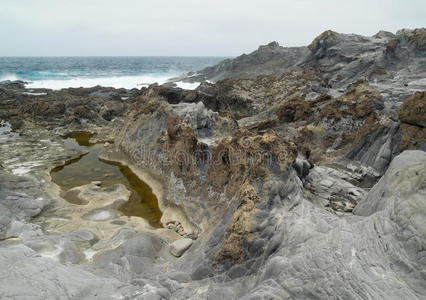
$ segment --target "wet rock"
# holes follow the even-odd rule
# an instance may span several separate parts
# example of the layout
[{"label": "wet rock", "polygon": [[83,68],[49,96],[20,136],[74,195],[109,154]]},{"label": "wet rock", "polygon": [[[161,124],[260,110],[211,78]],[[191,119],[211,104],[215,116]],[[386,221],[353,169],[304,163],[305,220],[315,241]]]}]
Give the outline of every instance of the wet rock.
[{"label": "wet rock", "polygon": [[9,89],[15,89],[20,90],[25,89],[25,84],[27,84],[28,83],[23,81],[19,80],[10,81],[12,80],[7,80],[5,81],[1,81],[0,84],[0,88]]}]

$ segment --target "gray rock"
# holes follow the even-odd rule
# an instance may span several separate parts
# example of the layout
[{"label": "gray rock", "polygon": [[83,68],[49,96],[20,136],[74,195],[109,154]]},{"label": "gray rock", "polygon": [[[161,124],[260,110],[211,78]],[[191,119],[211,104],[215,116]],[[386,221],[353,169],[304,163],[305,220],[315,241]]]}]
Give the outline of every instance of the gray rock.
[{"label": "gray rock", "polygon": [[381,127],[362,139],[346,156],[347,159],[358,161],[367,167],[371,167],[381,175],[385,172],[388,166],[397,153],[400,139],[400,133],[398,132],[399,124],[393,124]]},{"label": "gray rock", "polygon": [[[196,91],[183,91],[175,88],[155,87],[133,91],[129,101],[134,109],[126,120],[120,119],[128,107],[112,93],[123,95],[124,91],[99,88],[62,91],[63,95],[77,97],[67,101],[67,109],[82,103],[79,97],[91,99],[88,108],[98,117],[85,123],[57,128],[58,132],[74,128],[113,131],[108,121],[117,118],[113,123],[119,132],[100,136],[116,137],[115,143],[105,150],[116,148],[120,159],[148,171],[164,185],[164,197],[160,204],[178,219],[173,224],[180,235],[198,238],[195,244],[190,238],[179,240],[166,247],[177,234],[167,229],[145,229],[124,216],[114,221],[100,221],[113,207],[99,207],[85,229],[66,231],[64,224],[76,223],[78,216],[63,218],[61,214],[71,209],[51,191],[46,175],[52,166],[62,163],[78,153],[64,152],[61,144],[47,133],[40,138],[41,124],[55,127],[65,112],[55,113],[30,131],[25,127],[36,119],[24,119],[22,137],[0,143],[0,263],[0,298],[37,299],[339,299],[424,299],[426,294],[425,273],[426,154],[420,151],[407,151],[397,156],[398,127],[394,113],[401,95],[423,87],[424,69],[421,64],[425,50],[421,39],[416,38],[419,32],[403,31],[396,34],[381,32],[372,37],[325,32],[308,47],[284,48],[275,43],[260,47],[257,51],[214,67],[199,77],[255,76],[262,73],[277,75],[292,69],[300,69],[282,77],[279,90],[270,76],[256,80],[224,81],[216,85],[205,83]],[[277,125],[277,120],[262,117],[275,114],[272,109],[278,102],[286,101],[291,92],[318,94],[328,91],[337,94],[347,91],[346,86],[363,77],[386,93],[381,96],[385,101],[368,102],[379,115],[377,123],[384,125],[361,140],[343,159],[332,155],[344,155],[336,143],[329,147],[325,164],[314,166],[301,155],[282,166],[273,159],[260,168],[250,163],[230,168],[229,148],[239,143],[218,145],[218,141],[237,137],[236,130],[254,133],[258,136],[242,148],[251,152],[275,149],[276,143],[268,143],[284,137],[301,147],[293,137],[305,126],[318,126],[342,135],[354,131],[354,119],[345,115],[336,122],[311,123],[306,115],[295,126],[292,121]],[[166,150],[192,155],[195,148],[223,153],[219,171],[210,176],[218,177],[226,174],[223,182],[210,183],[207,174],[208,160],[191,165],[170,165]],[[121,197],[127,195],[123,189],[111,188],[102,189],[92,183],[87,189],[94,198],[101,189],[100,203],[114,191]],[[20,109],[21,101],[0,102],[0,113],[8,118],[10,108]],[[308,72],[311,67],[319,70],[321,79]],[[313,86],[306,87],[304,81],[315,76]],[[330,99],[325,96],[318,105],[326,105]],[[367,90],[362,96],[367,98],[375,91]],[[230,126],[229,119],[243,118]],[[55,102],[57,94],[45,96]],[[240,177],[233,185],[225,182]],[[82,216],[86,213],[84,205],[80,205]],[[293,149],[308,154],[303,147]],[[278,131],[282,136],[271,135],[271,131]],[[240,187],[252,186],[232,194]],[[272,90],[278,97],[268,97]],[[111,94],[115,100],[104,101]],[[262,140],[266,132],[270,139]],[[42,153],[33,149],[46,149]],[[366,184],[369,175],[373,180]]]},{"label": "gray rock", "polygon": [[182,256],[185,251],[193,244],[193,240],[189,238],[182,238],[184,239],[180,239],[170,244],[170,248],[169,250],[171,254],[177,257],[178,257]]},{"label": "gray rock", "polygon": [[385,210],[389,206],[399,204],[393,209],[404,209],[404,215],[412,221],[422,223],[414,223],[418,229],[420,234],[425,228],[424,217],[422,222],[419,214],[424,214],[424,210],[418,208],[424,208],[424,199],[426,199],[426,153],[422,151],[404,151],[396,160],[395,158],[385,174],[369,193],[365,199],[358,204],[354,210],[354,214],[365,216],[371,215],[379,211]]},{"label": "gray rock", "polygon": [[189,74],[185,77],[176,79],[176,81],[183,79],[194,82],[207,80],[216,81],[226,78],[233,77],[249,77],[253,78],[262,74],[280,75],[285,71],[289,71],[311,53],[307,47],[282,47],[276,42],[272,42],[267,45],[259,46],[258,49],[249,54],[244,54],[233,59],[227,59],[214,66],[198,71],[196,75],[192,74]]},{"label": "gray rock", "polygon": [[0,296],[4,299],[64,299],[68,298],[79,299],[91,299],[98,298],[103,299],[132,298],[132,293],[133,295],[138,289],[128,284],[124,284],[115,278],[107,277],[102,277],[91,273],[78,266],[72,265],[62,265],[48,258],[41,257],[35,252],[29,248],[23,245],[15,245],[7,246],[3,245],[0,249],[0,264],[3,266],[0,269],[0,277],[3,278],[0,285]]},{"label": "gray rock", "polygon": [[236,58],[225,60],[214,66],[198,71],[194,76],[193,72],[174,80],[178,81],[183,80],[187,81],[198,82],[207,80],[215,82],[227,78],[254,78],[259,75],[279,75],[294,70],[318,69],[324,74],[328,82],[327,86],[333,90],[328,93],[333,94],[349,84],[361,79],[369,81],[384,94],[388,95],[387,102],[400,102],[415,92],[426,89],[424,59],[425,50],[421,42],[425,28],[413,30],[401,30],[396,34],[380,32],[372,37],[368,37],[354,34],[342,34],[328,30],[320,35],[307,47],[282,47],[274,42],[259,48],[248,55],[244,54]]},{"label": "gray rock", "polygon": [[14,80],[12,81],[10,80],[0,81],[0,88],[9,89],[16,89],[20,90],[25,89],[25,84],[29,83],[24,81],[18,80]]}]

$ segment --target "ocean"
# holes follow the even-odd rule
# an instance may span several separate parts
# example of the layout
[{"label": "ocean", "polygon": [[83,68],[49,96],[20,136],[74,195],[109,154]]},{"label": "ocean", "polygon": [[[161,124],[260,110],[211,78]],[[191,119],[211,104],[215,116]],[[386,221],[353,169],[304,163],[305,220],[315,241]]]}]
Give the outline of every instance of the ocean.
[{"label": "ocean", "polygon": [[[128,89],[139,88],[155,83],[162,84],[170,78],[192,71],[196,71],[218,63],[227,57],[0,57],[0,81],[7,80],[22,80],[28,82],[26,88],[41,88],[58,89],[72,87],[92,87],[98,85],[107,87],[124,88]],[[178,82],[178,86],[190,89],[194,88],[199,84]]]}]

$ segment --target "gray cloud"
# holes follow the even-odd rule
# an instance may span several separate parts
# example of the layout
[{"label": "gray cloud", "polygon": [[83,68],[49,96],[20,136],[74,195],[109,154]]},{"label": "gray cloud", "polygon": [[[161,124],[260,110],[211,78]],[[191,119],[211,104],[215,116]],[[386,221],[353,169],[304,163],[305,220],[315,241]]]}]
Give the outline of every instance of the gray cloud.
[{"label": "gray cloud", "polygon": [[402,28],[425,27],[426,4],[424,0],[389,1],[381,0],[359,0],[355,1],[327,0],[265,0],[261,1],[221,0],[210,1],[194,0],[162,0],[150,1],[123,0],[119,1],[99,0],[1,0],[0,9],[0,55],[176,55],[216,55],[231,56],[254,50],[260,44],[264,44],[274,40],[285,46],[295,46],[306,45],[323,30],[332,29],[339,32],[371,35],[380,30],[395,31]]}]

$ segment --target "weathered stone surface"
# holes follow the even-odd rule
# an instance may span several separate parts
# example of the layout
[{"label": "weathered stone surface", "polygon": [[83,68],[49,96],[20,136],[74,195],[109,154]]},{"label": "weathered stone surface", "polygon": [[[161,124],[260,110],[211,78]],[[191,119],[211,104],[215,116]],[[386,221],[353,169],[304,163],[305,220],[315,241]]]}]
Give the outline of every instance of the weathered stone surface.
[{"label": "weathered stone surface", "polygon": [[400,152],[407,149],[421,149],[425,152],[426,147],[426,93],[425,92],[417,92],[412,96],[407,99],[398,109],[398,113],[401,123],[400,129],[401,135],[401,142],[399,148]]},{"label": "weathered stone surface", "polygon": [[[199,71],[195,74],[191,73],[175,80],[201,81],[205,80],[216,81],[229,77],[253,78],[259,75],[281,75],[288,71],[314,68],[324,74],[328,82],[327,87],[341,87],[361,79],[367,78],[383,93],[394,101],[401,101],[418,89],[425,89],[424,74],[425,70],[422,66],[422,57],[424,53],[424,28],[412,30],[401,30],[395,34],[382,31],[371,37],[367,37],[354,34],[342,34],[329,30],[320,35],[307,47],[285,48],[272,43],[259,49],[248,55],[243,55],[231,60],[226,60],[213,67],[209,67]],[[399,84],[394,84],[396,80]]]},{"label": "weathered stone surface", "polygon": [[398,152],[400,137],[398,130],[399,128],[398,123],[386,126],[380,127],[370,134],[364,137],[346,156],[346,158],[360,162],[367,167],[371,167],[381,175],[385,172],[389,164]]},{"label": "weathered stone surface", "polygon": [[[307,48],[283,48],[274,42],[251,53],[201,72],[199,78],[227,78],[216,83],[204,83],[194,91],[181,90],[171,85],[129,91],[98,87],[88,89],[40,90],[43,95],[28,95],[19,83],[0,86],[0,117],[8,122],[0,122],[0,230],[0,298],[164,299],[423,299],[426,294],[424,272],[426,155],[421,151],[403,151],[407,149],[425,149],[424,102],[424,29],[396,33],[380,32],[371,38],[326,31]],[[131,195],[122,185],[107,186],[98,182],[72,189],[62,195],[76,200],[74,204],[61,199],[58,187],[50,183],[49,170],[81,155],[81,151],[66,149],[60,137],[74,130],[87,130],[98,135],[91,142],[115,141],[103,148],[100,157],[119,161],[149,179],[158,196],[164,228],[155,229],[139,218],[123,216],[115,209]]]},{"label": "weathered stone surface", "polygon": [[184,239],[180,239],[170,244],[170,246],[169,250],[172,255],[178,257],[182,256],[189,247],[193,244],[193,240],[189,238],[182,238]]},{"label": "weathered stone surface", "polygon": [[420,236],[425,229],[425,224],[419,221],[425,220],[423,209],[418,210],[414,207],[423,207],[426,194],[425,186],[426,174],[426,152],[420,151],[404,151],[397,159],[393,161],[386,173],[373,188],[368,195],[355,209],[354,213],[358,215],[368,216],[374,213],[385,210],[387,206],[398,204],[393,209],[401,209],[405,216],[415,222],[420,222],[411,225],[418,229]]},{"label": "weathered stone surface", "polygon": [[424,128],[426,125],[426,92],[416,92],[413,96],[408,98],[398,110],[399,119],[404,123]]},{"label": "weathered stone surface", "polygon": [[[217,65],[212,67],[208,67],[198,72],[195,75],[191,73],[188,74],[192,81],[201,81],[205,80],[216,81],[226,78],[233,77],[254,77],[258,75],[278,75],[282,74],[284,70],[290,69],[308,55],[309,51],[307,47],[282,47],[276,42],[272,42],[267,45],[260,46],[258,49],[249,54],[244,54],[234,59],[228,59],[221,62]],[[175,80],[179,80],[182,78],[178,78]]]}]

